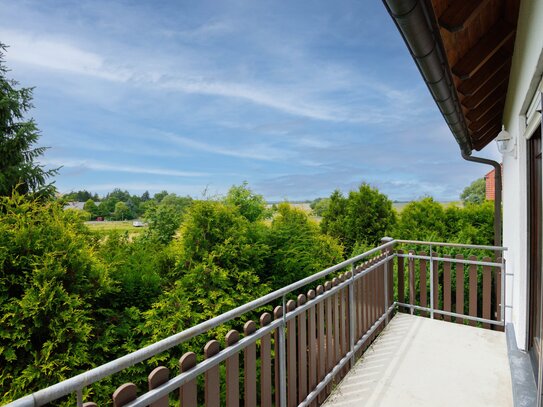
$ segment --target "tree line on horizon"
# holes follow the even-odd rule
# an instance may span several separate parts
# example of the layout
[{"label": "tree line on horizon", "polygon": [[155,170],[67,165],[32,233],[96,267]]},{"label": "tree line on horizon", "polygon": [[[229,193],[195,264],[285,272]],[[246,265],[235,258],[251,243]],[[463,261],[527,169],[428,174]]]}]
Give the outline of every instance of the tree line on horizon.
[{"label": "tree line on horizon", "polygon": [[[86,190],[73,191],[59,197],[65,202],[84,202],[83,211],[81,215],[84,220],[130,220],[142,218],[152,221],[158,205],[174,206],[182,209],[194,199],[189,196],[182,196],[163,190],[151,196],[147,190],[141,195],[133,194],[115,187],[112,191],[101,197],[96,193],[92,193]],[[485,181],[483,177],[474,181],[464,189],[460,196],[461,201],[464,205],[471,204],[481,204],[485,202]],[[328,209],[332,200],[337,198],[339,191],[335,191],[331,197],[320,197],[313,200],[302,201],[309,204],[314,216],[321,218]],[[272,207],[276,206],[278,202],[274,202]]]}]

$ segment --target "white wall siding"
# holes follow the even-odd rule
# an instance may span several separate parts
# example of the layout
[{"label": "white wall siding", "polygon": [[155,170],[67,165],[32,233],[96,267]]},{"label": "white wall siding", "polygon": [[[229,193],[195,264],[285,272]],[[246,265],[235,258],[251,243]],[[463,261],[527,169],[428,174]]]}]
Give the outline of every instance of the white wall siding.
[{"label": "white wall siding", "polygon": [[543,0],[525,0],[521,2],[516,41],[507,98],[504,113],[504,126],[517,140],[517,156],[505,155],[503,162],[503,183],[504,187],[503,200],[503,244],[510,249],[506,254],[508,273],[515,273],[507,278],[507,304],[513,308],[508,310],[508,320],[514,323],[518,346],[524,349],[527,338],[527,255],[527,196],[526,173],[526,125],[525,115],[538,87],[543,69]]}]

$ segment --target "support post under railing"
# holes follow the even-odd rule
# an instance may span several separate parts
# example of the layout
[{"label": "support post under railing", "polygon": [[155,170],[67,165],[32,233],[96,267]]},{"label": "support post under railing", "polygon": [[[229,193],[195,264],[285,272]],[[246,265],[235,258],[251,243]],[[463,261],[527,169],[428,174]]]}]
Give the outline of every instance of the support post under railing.
[{"label": "support post under railing", "polygon": [[505,295],[506,285],[505,287],[506,281],[506,269],[505,258],[504,253],[502,253],[501,272],[501,300],[500,298],[501,304],[500,311],[501,315],[500,316],[501,320],[504,324],[504,330],[505,328]]},{"label": "support post under railing", "polygon": [[429,245],[430,255],[430,309],[431,309],[430,313],[431,319],[434,319],[434,278],[433,249],[431,244]]},{"label": "support post under railing", "polygon": [[348,297],[349,305],[348,309],[349,325],[349,348],[352,354],[350,363],[350,367],[353,368],[355,364],[355,356],[354,352],[355,338],[355,321],[356,315],[355,311],[354,290],[354,278],[355,266],[354,263],[351,267],[351,272],[348,293]]},{"label": "support post under railing", "polygon": [[[384,250],[385,252],[386,260],[384,266],[384,299],[385,311],[389,309],[388,280],[388,275],[390,271],[389,268],[389,254],[392,248],[388,247]],[[390,237],[383,237],[380,241],[384,244],[392,241],[394,239]],[[389,315],[387,312],[386,316],[385,325],[387,325],[389,321]]]},{"label": "support post under railing", "polygon": [[83,392],[82,394],[83,389],[81,388],[79,388],[76,392],[77,403],[77,407],[82,407],[83,405]]},{"label": "support post under railing", "polygon": [[282,300],[282,326],[278,329],[279,333],[279,388],[275,391],[279,391],[279,395],[280,407],[287,407],[287,399],[286,368],[286,315],[287,311],[286,304],[286,297],[287,296],[283,295]]}]

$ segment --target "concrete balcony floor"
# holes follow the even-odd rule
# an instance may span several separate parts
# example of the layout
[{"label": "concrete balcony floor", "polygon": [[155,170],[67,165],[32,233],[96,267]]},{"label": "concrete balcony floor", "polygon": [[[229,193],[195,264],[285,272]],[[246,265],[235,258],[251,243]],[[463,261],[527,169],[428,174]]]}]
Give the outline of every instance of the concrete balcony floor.
[{"label": "concrete balcony floor", "polygon": [[354,367],[332,393],[324,405],[328,407],[352,406],[389,407],[411,406],[415,407],[478,406],[508,407],[513,406],[511,379],[507,353],[506,337],[504,333],[464,325],[405,314],[397,313],[392,319],[389,324]]}]

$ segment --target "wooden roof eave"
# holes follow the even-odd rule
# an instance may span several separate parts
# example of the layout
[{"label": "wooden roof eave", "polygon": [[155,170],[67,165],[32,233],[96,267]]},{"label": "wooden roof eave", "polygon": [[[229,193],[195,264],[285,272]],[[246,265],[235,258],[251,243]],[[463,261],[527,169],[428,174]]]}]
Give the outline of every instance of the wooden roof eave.
[{"label": "wooden roof eave", "polygon": [[428,12],[439,25],[440,38],[453,79],[464,117],[468,127],[468,135],[474,149],[481,150],[497,136],[503,122],[503,111],[508,87],[520,0],[471,0],[467,2],[452,0],[421,0],[427,5]]},{"label": "wooden roof eave", "polygon": [[[481,150],[496,137],[503,119],[503,109],[508,86],[519,5],[519,0],[472,0],[468,1],[446,0],[383,0],[395,22],[427,85],[459,145],[464,155],[470,155],[473,149]],[[435,73],[428,69],[426,60],[428,56],[421,53],[432,44],[432,51],[443,64],[442,75],[444,79],[439,93],[435,91]],[[447,94],[447,101],[442,95]]]}]

